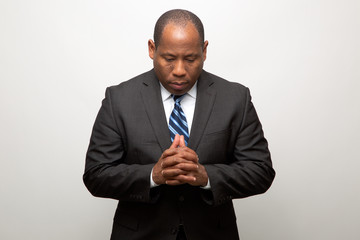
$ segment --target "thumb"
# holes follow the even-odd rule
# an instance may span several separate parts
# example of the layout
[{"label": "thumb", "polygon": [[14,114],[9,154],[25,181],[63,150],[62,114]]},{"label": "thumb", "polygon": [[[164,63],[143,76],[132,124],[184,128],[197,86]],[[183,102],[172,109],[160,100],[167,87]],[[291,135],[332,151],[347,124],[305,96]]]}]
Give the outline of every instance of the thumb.
[{"label": "thumb", "polygon": [[180,136],[177,134],[176,134],[172,143],[170,147],[170,149],[173,148],[177,148],[179,146],[180,142]]}]

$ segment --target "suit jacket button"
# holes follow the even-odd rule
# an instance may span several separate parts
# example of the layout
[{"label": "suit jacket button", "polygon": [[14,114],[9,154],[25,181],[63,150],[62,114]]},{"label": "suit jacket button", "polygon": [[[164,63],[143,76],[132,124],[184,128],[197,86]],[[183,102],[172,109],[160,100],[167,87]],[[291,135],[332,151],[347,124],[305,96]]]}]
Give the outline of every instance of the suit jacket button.
[{"label": "suit jacket button", "polygon": [[179,197],[179,201],[182,202],[185,200],[184,196],[182,195]]}]

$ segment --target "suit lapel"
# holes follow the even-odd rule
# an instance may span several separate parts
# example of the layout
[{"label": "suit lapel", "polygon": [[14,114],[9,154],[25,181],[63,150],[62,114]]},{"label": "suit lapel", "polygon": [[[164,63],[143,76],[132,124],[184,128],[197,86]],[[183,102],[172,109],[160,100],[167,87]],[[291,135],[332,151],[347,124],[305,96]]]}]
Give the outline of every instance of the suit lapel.
[{"label": "suit lapel", "polygon": [[[144,79],[141,89],[141,94],[147,115],[149,119],[155,135],[161,147],[162,151],[165,151],[171,144],[170,135],[166,118],[162,101],[159,82],[153,70]],[[203,70],[199,78],[197,85],[197,96],[193,120],[188,147],[196,151],[202,137],[209,118],[215,101],[216,93],[211,86],[213,83],[209,74]]]},{"label": "suit lapel", "polygon": [[147,115],[149,119],[155,135],[161,147],[162,151],[165,151],[171,144],[170,135],[167,123],[163,105],[161,96],[160,87],[159,83],[153,70],[149,74],[147,78],[144,79],[143,84],[141,88],[141,94],[142,98],[146,111]]},{"label": "suit lapel", "polygon": [[210,116],[215,100],[216,95],[215,91],[211,86],[213,82],[210,75],[207,72],[203,71],[199,78],[197,85],[197,95],[195,108],[192,126],[191,128],[191,132],[189,140],[188,147],[196,151],[204,132],[206,126]]}]

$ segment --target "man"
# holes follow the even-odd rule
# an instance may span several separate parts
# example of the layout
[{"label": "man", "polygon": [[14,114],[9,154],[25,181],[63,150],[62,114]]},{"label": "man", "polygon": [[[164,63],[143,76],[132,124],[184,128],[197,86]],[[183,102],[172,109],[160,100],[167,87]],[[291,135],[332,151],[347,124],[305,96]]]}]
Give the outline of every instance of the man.
[{"label": "man", "polygon": [[115,240],[152,239],[156,240],[185,239],[224,239],[228,240],[239,239],[232,199],[246,197],[265,192],[270,186],[275,175],[261,125],[251,101],[249,90],[240,84],[229,82],[203,70],[203,64],[206,58],[208,41],[204,41],[204,32],[202,22],[193,13],[183,10],[173,10],[163,14],[156,23],[154,34],[154,41],[148,40],[149,55],[155,65],[152,70],[106,90],[106,95],[94,125],[86,160],[84,179],[85,185],[94,196],[117,199],[119,203],[115,215],[111,239]]}]

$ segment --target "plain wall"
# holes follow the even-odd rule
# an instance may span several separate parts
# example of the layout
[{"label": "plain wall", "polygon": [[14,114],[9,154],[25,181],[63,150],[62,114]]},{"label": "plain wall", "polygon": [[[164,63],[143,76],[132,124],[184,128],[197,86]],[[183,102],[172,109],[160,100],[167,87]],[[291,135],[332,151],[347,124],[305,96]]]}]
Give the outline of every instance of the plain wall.
[{"label": "plain wall", "polygon": [[136,1],[65,0],[61,1],[37,0],[0,0],[0,239],[73,240],[88,240],[109,239],[116,201],[92,197],[82,182],[85,156],[93,123],[103,98],[106,86],[117,84],[150,69],[153,64],[147,53],[147,40],[152,38],[154,23],[162,13],[172,8],[183,8],[193,11],[202,19],[209,44],[205,69],[229,80],[239,82],[249,87],[269,144],[277,176],[270,190],[265,194],[244,199],[234,200],[241,240],[360,239],[360,153],[360,93],[360,2],[356,0],[258,0]]}]

